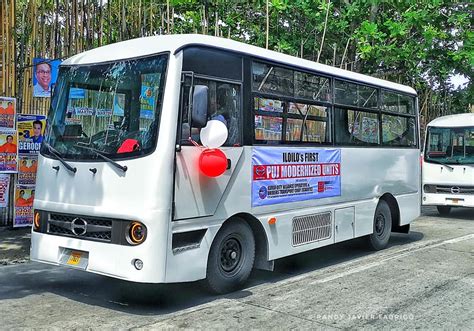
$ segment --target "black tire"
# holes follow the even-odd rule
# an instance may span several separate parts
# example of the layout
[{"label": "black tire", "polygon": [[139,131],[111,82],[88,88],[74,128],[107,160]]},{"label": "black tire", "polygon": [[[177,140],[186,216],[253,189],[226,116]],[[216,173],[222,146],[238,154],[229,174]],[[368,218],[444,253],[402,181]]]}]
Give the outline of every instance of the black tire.
[{"label": "black tire", "polygon": [[368,236],[368,246],[373,250],[379,250],[384,249],[387,245],[389,241],[390,236],[392,227],[392,218],[390,208],[388,204],[384,200],[380,200],[376,208],[374,217],[373,228],[373,233]]},{"label": "black tire", "polygon": [[255,253],[255,240],[251,228],[246,222],[238,220],[239,221],[231,221],[223,226],[217,234],[211,246],[207,264],[207,269],[206,278],[208,287],[212,292],[220,294],[231,292],[241,287],[247,280],[253,268]]},{"label": "black tire", "polygon": [[451,211],[451,207],[449,206],[437,206],[438,213],[443,216],[445,216],[449,215],[450,211]]}]

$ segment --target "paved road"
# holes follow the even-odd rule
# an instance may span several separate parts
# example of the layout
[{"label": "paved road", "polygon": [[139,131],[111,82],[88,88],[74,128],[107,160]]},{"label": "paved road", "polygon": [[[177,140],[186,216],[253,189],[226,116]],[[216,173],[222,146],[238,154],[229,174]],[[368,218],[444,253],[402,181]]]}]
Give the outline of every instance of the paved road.
[{"label": "paved road", "polygon": [[348,328],[433,328],[466,329],[474,325],[474,210],[456,209],[449,218],[440,218],[433,209],[426,209],[423,216],[416,220],[409,235],[394,234],[388,249],[375,253],[366,250],[359,239],[276,261],[275,272],[254,272],[247,288],[227,296],[212,296],[203,290],[200,282],[174,285],[136,285],[105,277],[68,269],[47,266],[35,263],[0,267],[0,329],[23,328],[72,328],[76,327],[143,328],[185,327],[190,328],[296,328],[300,329],[315,328],[333,329]]}]

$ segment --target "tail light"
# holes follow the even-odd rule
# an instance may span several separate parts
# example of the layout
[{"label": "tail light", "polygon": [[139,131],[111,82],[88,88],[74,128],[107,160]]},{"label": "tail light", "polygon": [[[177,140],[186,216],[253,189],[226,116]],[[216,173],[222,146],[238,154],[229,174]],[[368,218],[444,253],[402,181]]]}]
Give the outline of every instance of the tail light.
[{"label": "tail light", "polygon": [[127,240],[130,244],[135,245],[141,244],[141,243],[145,241],[147,232],[145,225],[140,222],[136,221],[134,221],[129,224],[128,229],[126,233]]}]

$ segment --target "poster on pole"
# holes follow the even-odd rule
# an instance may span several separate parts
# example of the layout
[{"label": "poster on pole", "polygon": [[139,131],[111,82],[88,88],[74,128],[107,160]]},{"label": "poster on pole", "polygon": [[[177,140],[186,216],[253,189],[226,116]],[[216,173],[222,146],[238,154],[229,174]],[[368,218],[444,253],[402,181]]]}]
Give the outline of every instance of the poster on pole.
[{"label": "poster on pole", "polygon": [[341,151],[337,149],[290,148],[289,148],[255,147],[252,156],[252,206],[260,206],[332,197],[341,195]]},{"label": "poster on pole", "polygon": [[42,115],[23,115],[19,114],[17,117],[17,122],[18,140],[19,144],[18,153],[21,154],[38,154],[42,143],[45,131],[46,125],[46,116]]},{"label": "poster on pole", "polygon": [[20,185],[15,185],[14,218],[13,223],[13,227],[20,227],[31,226],[33,221],[33,204],[35,191],[35,187],[30,185]]},{"label": "poster on pole", "polygon": [[15,130],[5,129],[0,129],[0,173],[17,173],[17,135]]},{"label": "poster on pole", "polygon": [[5,208],[8,206],[9,196],[10,176],[9,174],[0,174],[0,208]]},{"label": "poster on pole", "polygon": [[27,185],[35,185],[36,181],[36,176],[38,161],[38,155],[19,155],[18,166],[18,184]]},{"label": "poster on pole", "polygon": [[0,127],[3,128],[12,129],[12,131],[15,127],[16,102],[15,98],[4,97],[0,97]]},{"label": "poster on pole", "polygon": [[51,88],[56,82],[58,74],[58,68],[61,61],[41,58],[33,58],[33,97],[45,97],[49,98],[51,95]]}]

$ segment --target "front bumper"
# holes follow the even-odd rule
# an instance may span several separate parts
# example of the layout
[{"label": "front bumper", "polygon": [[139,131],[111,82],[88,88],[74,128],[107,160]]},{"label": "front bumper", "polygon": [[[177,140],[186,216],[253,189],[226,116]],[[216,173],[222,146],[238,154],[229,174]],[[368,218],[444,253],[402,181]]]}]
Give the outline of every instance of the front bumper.
[{"label": "front bumper", "polygon": [[454,206],[465,207],[474,207],[474,195],[456,194],[451,194],[429,193],[423,193],[422,205],[427,206],[449,206],[456,207]]}]

